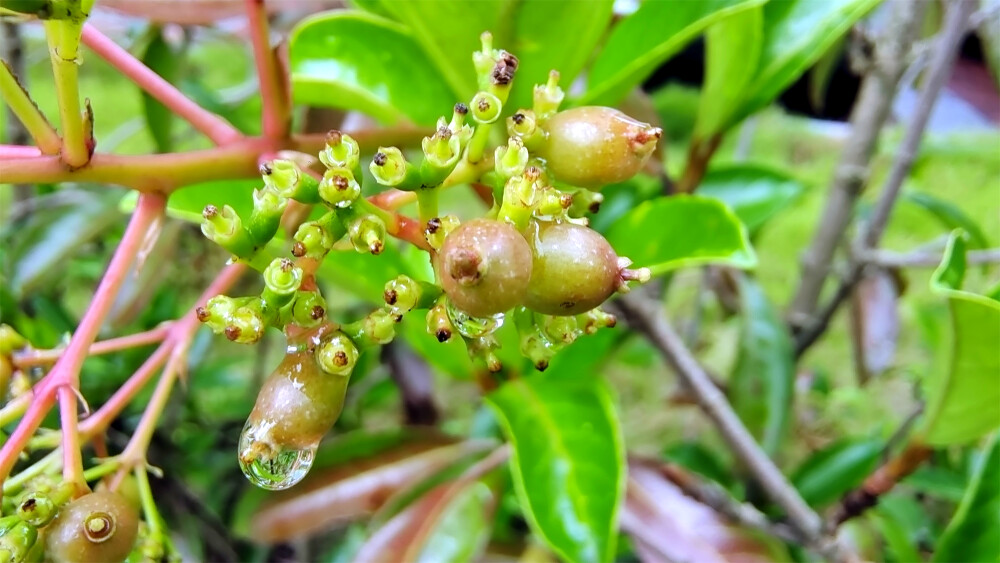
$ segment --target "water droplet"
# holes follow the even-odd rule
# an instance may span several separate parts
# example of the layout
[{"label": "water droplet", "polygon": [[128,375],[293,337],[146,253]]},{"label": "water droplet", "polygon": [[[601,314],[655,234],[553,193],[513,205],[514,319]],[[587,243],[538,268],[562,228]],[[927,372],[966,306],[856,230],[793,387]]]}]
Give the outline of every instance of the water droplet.
[{"label": "water droplet", "polygon": [[478,338],[490,335],[497,331],[503,324],[505,318],[504,313],[500,313],[486,317],[474,317],[458,309],[449,301],[446,308],[449,319],[459,333],[468,338]]},{"label": "water droplet", "polygon": [[261,488],[274,491],[287,489],[298,483],[308,474],[313,462],[318,443],[303,449],[288,449],[277,447],[267,439],[267,429],[255,426],[248,420],[241,435],[238,458],[241,469],[249,481]]}]

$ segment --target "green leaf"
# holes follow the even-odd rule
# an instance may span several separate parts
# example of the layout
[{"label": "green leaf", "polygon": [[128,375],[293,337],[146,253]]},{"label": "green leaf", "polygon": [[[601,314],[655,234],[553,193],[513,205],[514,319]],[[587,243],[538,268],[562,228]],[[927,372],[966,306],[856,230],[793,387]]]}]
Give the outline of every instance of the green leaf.
[{"label": "green leaf", "polygon": [[552,380],[538,376],[508,381],[486,399],[496,411],[505,434],[513,447],[511,466],[516,491],[531,527],[560,557],[573,562],[609,561],[614,557],[618,514],[622,500],[626,475],[624,446],[620,426],[607,385],[601,379],[589,378]]},{"label": "green leaf", "polygon": [[961,561],[1000,561],[1000,440],[994,434],[979,459],[964,497],[951,521],[937,544],[933,560],[942,562]]},{"label": "green leaf", "polygon": [[223,180],[200,183],[183,188],[172,192],[168,200],[167,212],[173,217],[198,224],[202,222],[202,213],[205,207],[210,204],[220,207],[230,204],[241,218],[248,219],[253,208],[252,195],[253,190],[262,187],[262,181],[258,179],[246,179],[244,180]]},{"label": "green leaf", "polygon": [[965,243],[960,231],[954,231],[950,238],[941,264],[932,276],[930,288],[947,298],[950,307],[953,331],[951,361],[947,369],[932,374],[924,384],[928,404],[922,426],[923,438],[928,444],[940,446],[971,441],[1000,426],[1000,356],[997,352],[997,344],[1000,340],[1000,303],[988,297],[960,290],[965,271]]},{"label": "green leaf", "polygon": [[846,439],[837,442],[813,454],[792,474],[791,481],[799,491],[802,497],[810,506],[821,508],[840,498],[843,494],[859,485],[878,465],[883,443],[877,440],[864,440]]},{"label": "green leaf", "polygon": [[432,125],[439,116],[449,115],[455,100],[439,73],[429,64],[422,48],[404,26],[369,13],[335,11],[316,15],[300,22],[293,31],[290,40],[290,66],[294,99],[297,103],[362,111],[383,122],[392,123],[408,118],[417,124]]},{"label": "green leaf", "polygon": [[891,512],[882,509],[881,502],[870,514],[885,541],[888,551],[894,556],[894,560],[900,562],[918,562],[923,560],[906,530],[904,523],[899,521]]},{"label": "green leaf", "polygon": [[723,264],[741,268],[750,268],[756,265],[756,256],[749,242],[746,230],[736,216],[720,200],[696,196],[674,196],[658,198],[643,203],[617,221],[608,229],[607,237],[619,255],[631,258],[637,266],[648,266],[655,275],[683,267],[712,263]]},{"label": "green leaf", "polygon": [[740,276],[739,286],[741,307],[741,327],[737,358],[729,382],[729,396],[737,413],[768,454],[773,456],[777,452],[785,433],[792,401],[795,372],[793,345],[791,339],[779,314],[768,300],[761,287],[753,280],[746,276]]},{"label": "green leaf", "polygon": [[674,444],[667,448],[663,455],[664,459],[681,466],[693,472],[727,487],[733,482],[732,472],[717,454],[698,442],[688,441]]},{"label": "green leaf", "polygon": [[578,100],[579,105],[614,105],[650,75],[658,66],[681,50],[684,46],[717,20],[748,8],[762,4],[765,0],[702,0],[704,1],[672,2],[654,1],[642,3],[637,11],[615,26],[596,59],[588,75],[588,90]]},{"label": "green leaf", "polygon": [[969,236],[970,248],[987,248],[992,244],[977,223],[959,207],[950,201],[938,197],[932,194],[924,192],[907,190],[903,194],[903,200],[913,204],[925,210],[935,217],[944,227],[950,230],[958,228],[963,229]]},{"label": "green leaf", "polygon": [[753,80],[760,57],[763,22],[763,8],[757,6],[723,19],[708,29],[706,43],[705,79],[702,88],[694,134],[696,138],[707,138],[724,131],[734,122]]},{"label": "green leaf", "polygon": [[730,164],[712,168],[698,186],[698,195],[720,199],[729,206],[745,225],[752,236],[770,219],[798,199],[805,189],[802,184],[784,172],[756,164]]},{"label": "green leaf", "polygon": [[[182,59],[164,40],[159,27],[154,27],[151,31],[151,38],[141,59],[144,64],[168,82],[175,83],[179,76]],[[174,119],[174,113],[168,109],[149,94],[143,90],[142,99],[146,122],[158,153],[164,153],[171,152],[173,147],[172,135]]]}]

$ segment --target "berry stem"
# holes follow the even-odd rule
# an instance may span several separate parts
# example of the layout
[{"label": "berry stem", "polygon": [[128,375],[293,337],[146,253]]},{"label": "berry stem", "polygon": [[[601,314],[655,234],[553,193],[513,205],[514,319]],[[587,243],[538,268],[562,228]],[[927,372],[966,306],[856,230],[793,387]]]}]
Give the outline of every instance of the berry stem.
[{"label": "berry stem", "polygon": [[88,23],[83,27],[82,42],[116,68],[137,85],[177,115],[188,121],[193,127],[205,135],[216,145],[226,145],[242,138],[242,134],[234,127],[222,118],[202,108],[128,52]]},{"label": "berry stem", "polygon": [[280,138],[286,135],[289,123],[289,104],[275,54],[270,47],[268,22],[263,0],[245,0],[249,31],[260,87],[262,102],[262,130],[265,137]]},{"label": "berry stem", "polygon": [[35,397],[18,426],[0,450],[0,481],[5,481],[22,450],[54,403],[58,389],[64,386],[78,387],[79,372],[87,353],[107,315],[136,255],[145,243],[145,238],[153,223],[161,217],[167,201],[162,196],[146,194],[139,198],[138,206],[86,312],[71,340],[65,352],[42,382],[36,385]]},{"label": "berry stem", "polygon": [[85,493],[86,485],[83,475],[82,455],[80,449],[78,426],[77,396],[71,387],[64,386],[59,388],[60,417],[62,438],[63,464],[63,478],[64,482],[71,484],[76,488],[77,493]]},{"label": "berry stem", "polygon": [[81,23],[70,20],[48,20],[44,24],[59,105],[62,130],[61,160],[72,169],[84,166],[90,160],[90,152],[86,145],[84,121],[82,117],[78,86],[78,61]]},{"label": "berry stem", "polygon": [[139,465],[134,468],[134,474],[144,515],[144,519],[148,526],[151,539],[156,544],[162,543],[163,537],[162,520],[157,509],[148,478],[148,473],[147,468],[143,465]]},{"label": "berry stem", "polygon": [[[58,154],[61,145],[61,141],[57,133],[23,87],[19,83],[8,64],[4,61],[0,66],[0,94],[20,121],[44,154]],[[1,150],[0,155],[5,153]]]}]

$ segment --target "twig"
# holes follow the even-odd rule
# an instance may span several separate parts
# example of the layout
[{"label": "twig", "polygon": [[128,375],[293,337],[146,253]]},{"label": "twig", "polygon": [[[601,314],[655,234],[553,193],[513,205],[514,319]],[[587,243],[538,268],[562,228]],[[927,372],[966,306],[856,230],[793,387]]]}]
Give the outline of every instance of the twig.
[{"label": "twig", "polygon": [[248,30],[251,40],[260,88],[262,103],[262,130],[265,137],[278,138],[287,135],[289,123],[289,108],[275,54],[270,47],[268,22],[263,0],[246,0],[246,10],[248,18]]},{"label": "twig", "polygon": [[[884,267],[903,268],[936,268],[941,262],[943,255],[939,252],[916,251],[907,253],[902,253],[886,250],[872,249],[864,252],[858,257],[859,261]],[[1000,247],[990,249],[968,251],[965,262],[969,265],[983,265],[1000,263]]]},{"label": "twig", "polygon": [[[150,330],[120,337],[96,342],[87,351],[88,356],[101,355],[129,348],[146,345],[161,341],[169,333],[170,323],[164,323]],[[22,369],[26,367],[49,364],[58,360],[65,352],[65,348],[46,350],[28,350],[15,353],[12,358],[12,363],[17,367]]]},{"label": "twig", "polygon": [[724,439],[738,458],[748,469],[774,502],[786,512],[792,525],[807,544],[830,555],[836,559],[843,559],[843,553],[823,535],[823,523],[819,515],[808,506],[793,486],[758,445],[722,393],[714,384],[660,311],[659,303],[647,302],[636,291],[617,301],[630,325],[642,332],[659,351],[663,357],[690,389],[700,407],[713,422]]},{"label": "twig", "polygon": [[899,455],[880,467],[864,481],[861,487],[845,495],[836,510],[831,520],[835,527],[850,519],[860,515],[877,503],[879,498],[888,492],[901,480],[913,472],[934,453],[932,449],[918,442],[912,442]]},{"label": "twig", "polygon": [[137,85],[174,113],[186,120],[199,131],[204,134],[217,145],[230,143],[242,137],[238,130],[222,118],[204,109],[181,93],[177,88],[162,78],[123,48],[92,26],[88,24],[83,27],[82,39],[85,44],[120,71]]},{"label": "twig", "polygon": [[851,132],[834,174],[820,221],[809,247],[803,254],[801,260],[802,279],[788,310],[787,317],[793,331],[797,333],[814,322],[814,314],[834,255],[850,222],[855,203],[868,179],[870,164],[881,129],[889,116],[898,83],[906,66],[907,55],[920,27],[927,2],[907,0],[893,0],[892,21],[885,37],[876,44],[875,59],[873,67],[863,80],[858,99],[851,116]]},{"label": "twig", "polygon": [[[936,101],[950,74],[975,3],[969,0],[957,0],[949,5],[943,30],[938,37],[924,87],[919,96],[916,110],[906,129],[902,143],[898,149],[887,180],[871,215],[854,242],[852,255],[863,256],[878,244],[884,232],[903,183],[911,168]],[[841,282],[835,294],[825,306],[821,315],[798,336],[796,344],[796,352],[799,356],[825,331],[838,307],[850,294],[854,286],[860,278],[864,265],[863,261],[853,260],[848,273]],[[914,5],[924,3],[914,1]]]}]

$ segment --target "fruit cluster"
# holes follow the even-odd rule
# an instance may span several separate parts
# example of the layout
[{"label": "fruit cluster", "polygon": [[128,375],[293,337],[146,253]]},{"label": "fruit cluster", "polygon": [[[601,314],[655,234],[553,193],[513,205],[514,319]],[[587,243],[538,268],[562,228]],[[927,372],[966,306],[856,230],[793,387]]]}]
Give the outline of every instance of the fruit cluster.
[{"label": "fruit cluster", "polygon": [[[350,376],[360,352],[393,339],[395,323],[412,310],[426,310],[427,330],[441,342],[460,335],[472,356],[483,361],[490,371],[500,371],[495,332],[510,314],[520,335],[520,351],[542,370],[554,353],[581,335],[615,323],[614,317],[597,308],[616,291],[627,291],[627,282],[648,280],[648,269],[632,270],[599,233],[588,228],[585,213],[598,211],[601,186],[629,179],[646,164],[662,131],[606,107],[582,107],[558,111],[564,96],[554,70],[546,84],[535,86],[532,108],[509,111],[505,105],[519,63],[511,53],[492,48],[490,34],[483,34],[483,48],[472,56],[480,88],[468,104],[457,103],[450,118],[442,117],[415,156],[395,147],[379,147],[366,169],[382,190],[416,200],[423,240],[416,241],[428,251],[435,276],[433,283],[400,276],[385,284],[385,305],[359,321],[343,324],[331,320],[314,275],[318,266],[332,250],[348,244],[359,252],[381,254],[388,235],[399,233],[404,219],[361,196],[365,177],[359,145],[349,134],[332,131],[320,156],[322,175],[290,160],[275,160],[260,166],[264,185],[253,193],[253,211],[243,219],[230,206],[205,208],[202,232],[240,260],[263,270],[264,289],[259,295],[235,298],[217,295],[198,310],[199,319],[231,340],[248,344],[260,340],[269,326],[284,330],[289,342],[287,356],[262,387],[241,438],[239,459],[247,477],[260,486],[276,490],[293,485],[306,474],[318,443],[338,418]],[[458,184],[475,184],[492,206],[485,216],[464,221],[438,211],[440,191]],[[319,206],[325,213],[298,226],[288,244],[291,256],[268,258],[289,202]],[[507,140],[490,151],[490,141],[505,133]]]}]

